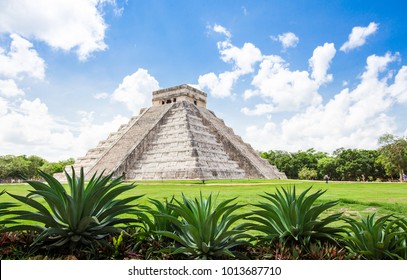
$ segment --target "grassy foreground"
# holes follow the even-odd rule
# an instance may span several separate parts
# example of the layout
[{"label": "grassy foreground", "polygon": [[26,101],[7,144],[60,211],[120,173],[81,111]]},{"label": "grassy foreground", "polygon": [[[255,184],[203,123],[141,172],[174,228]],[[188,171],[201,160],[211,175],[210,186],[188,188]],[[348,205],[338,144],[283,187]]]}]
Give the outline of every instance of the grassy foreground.
[{"label": "grassy foreground", "polygon": [[[112,175],[92,180],[86,187],[83,178],[73,182],[69,176],[70,185],[62,186],[49,175],[44,173],[44,178],[50,187],[33,182],[26,184],[0,185],[0,210],[9,215],[16,215],[10,220],[4,220],[6,227],[0,231],[0,259],[67,259],[246,259],[406,259],[407,223],[407,214],[407,185],[398,183],[323,182],[317,181],[269,180],[157,181],[134,182],[137,187],[122,183],[119,178],[111,180]],[[14,200],[9,196],[3,194],[7,191],[24,205],[31,205],[35,210],[20,206],[21,211],[7,212],[8,203]],[[32,200],[24,198],[31,191],[31,186],[36,189]],[[161,204],[172,196],[176,197],[177,201]],[[156,210],[147,206],[154,204]],[[51,209],[54,214],[50,214],[46,208]],[[136,210],[133,203],[140,205]],[[396,217],[386,215],[393,213]]]},{"label": "grassy foreground", "polygon": [[[205,196],[211,193],[218,196],[219,201],[229,198],[236,197],[238,202],[248,205],[244,208],[245,211],[251,208],[251,204],[263,200],[259,195],[265,192],[269,192],[273,193],[277,187],[295,185],[298,190],[302,191],[313,185],[311,192],[319,190],[327,190],[325,194],[321,196],[320,201],[323,202],[335,200],[339,200],[338,205],[332,211],[342,212],[347,216],[356,217],[360,215],[365,216],[376,212],[379,216],[387,214],[395,214],[399,216],[407,217],[407,183],[401,183],[351,182],[329,182],[327,185],[325,182],[317,181],[283,180],[258,180],[246,179],[244,180],[209,180],[204,183],[201,181],[140,181],[134,182],[137,186],[132,193],[127,193],[126,196],[144,194],[144,197],[137,201],[140,204],[149,204],[148,198],[154,198],[162,201],[175,195],[175,197],[180,198],[182,193],[189,197],[198,197],[201,191]],[[26,195],[31,188],[28,184],[0,184],[0,191],[4,189],[13,194]],[[0,198],[4,202],[14,200],[10,197],[5,195]]]}]

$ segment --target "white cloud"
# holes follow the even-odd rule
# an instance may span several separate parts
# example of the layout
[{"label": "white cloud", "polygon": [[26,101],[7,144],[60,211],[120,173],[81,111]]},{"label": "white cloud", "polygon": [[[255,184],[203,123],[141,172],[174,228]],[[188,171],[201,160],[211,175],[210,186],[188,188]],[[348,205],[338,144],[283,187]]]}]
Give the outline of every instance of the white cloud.
[{"label": "white cloud", "polygon": [[45,63],[43,59],[39,57],[38,53],[32,47],[34,46],[30,42],[20,36],[16,34],[11,34],[10,37],[12,39],[8,53],[0,47],[0,75],[3,76],[13,78],[18,78],[23,75],[43,80],[45,76]]},{"label": "white cloud", "polygon": [[393,97],[397,98],[396,99],[399,103],[403,103],[407,105],[407,66],[403,66],[398,72],[395,78],[394,84],[391,86],[389,90]]},{"label": "white cloud", "polygon": [[116,132],[121,125],[126,123],[130,120],[125,117],[120,115],[116,115],[112,120],[99,124],[95,123],[94,118],[94,112],[83,112],[79,113],[84,117],[81,120],[81,126],[80,124],[79,135],[75,139],[75,143],[77,143],[77,147],[75,149],[75,154],[79,156],[84,156],[90,148],[95,148],[98,143],[103,140],[107,139],[108,135],[113,132]]},{"label": "white cloud", "polygon": [[224,27],[220,25],[216,24],[212,27],[207,27],[211,29],[217,33],[225,35],[227,38],[228,39],[232,38],[231,37],[231,33]]},{"label": "white cloud", "polygon": [[[49,143],[52,150],[52,146],[58,145],[69,144],[65,141],[59,141],[55,143],[50,142],[53,140],[63,132],[53,130],[57,127],[50,115],[49,115],[47,106],[38,99],[31,101],[23,99],[17,108],[8,107],[8,112],[0,117],[0,129],[3,133],[0,134],[1,154],[7,153],[8,149],[14,154],[18,151],[19,154],[24,153],[35,154],[36,147],[44,147]],[[33,151],[29,151],[29,149],[33,149]]]},{"label": "white cloud", "polygon": [[62,122],[56,121],[56,118],[49,113],[47,105],[37,98],[33,100],[22,99],[15,107],[10,107],[8,103],[0,97],[0,132],[0,154],[15,154],[38,155],[50,160],[55,161],[65,159],[72,157],[84,156],[87,150],[96,146],[99,141],[107,138],[108,134],[117,130],[120,125],[127,122],[128,119],[119,115],[115,116],[111,121],[100,124],[94,123],[93,112],[83,113],[81,122],[68,124]]},{"label": "white cloud", "polygon": [[102,11],[98,8],[104,6],[101,4],[115,4],[115,1],[93,0],[55,0],[51,1],[45,0],[36,0],[38,1],[24,0],[16,1],[12,0],[0,1],[0,33],[17,33],[27,38],[31,38],[43,41],[52,47],[66,51],[75,50],[80,60],[85,60],[92,52],[105,50],[107,46],[104,41],[105,33],[107,26],[104,21]]},{"label": "white cloud", "polygon": [[245,107],[241,109],[241,112],[248,116],[254,116],[261,115],[274,112],[275,110],[274,106],[271,104],[259,104],[255,105],[255,110],[248,109],[250,108]]},{"label": "white cloud", "polygon": [[0,80],[0,96],[9,97],[23,96],[24,95],[24,91],[19,88],[18,87],[14,80],[10,79],[6,80]]},{"label": "white cloud", "polygon": [[329,68],[332,60],[336,54],[336,50],[333,43],[326,43],[322,46],[319,46],[314,50],[313,55],[309,60],[309,64],[312,70],[311,77],[319,84],[323,84],[329,82],[333,80],[332,74],[326,74]]},{"label": "white cloud", "polygon": [[[360,81],[354,88],[346,88],[352,82],[344,81],[342,85],[344,88],[332,98],[324,102],[319,91],[322,85],[329,83],[335,78],[329,71],[336,53],[334,43],[326,43],[315,48],[309,61],[309,71],[290,69],[290,65],[279,55],[263,55],[259,49],[251,43],[246,43],[241,49],[232,44],[230,31],[218,25],[217,32],[225,35],[226,39],[217,43],[222,61],[232,64],[232,69],[219,74],[208,73],[199,77],[199,86],[209,88],[213,96],[223,97],[230,96],[233,88],[241,79],[243,75],[254,73],[251,83],[252,87],[246,88],[243,95],[244,101],[257,102],[251,108],[243,105],[240,112],[247,116],[267,116],[262,124],[253,125],[246,128],[246,140],[256,148],[262,150],[277,149],[293,151],[315,148],[329,153],[340,147],[369,149],[377,148],[377,140],[383,133],[396,133],[400,128],[396,119],[389,113],[394,103],[407,103],[407,67],[403,66],[398,72],[389,68],[389,64],[399,60],[399,54],[387,53],[383,56],[373,55],[367,57],[365,70],[359,75]],[[354,47],[377,29],[377,25],[371,24],[361,33],[355,28],[346,50]],[[277,122],[273,120],[281,116],[284,120]]]},{"label": "white cloud", "polygon": [[245,43],[241,49],[229,43],[221,46],[220,49],[221,58],[223,61],[232,63],[236,71],[241,75],[247,74],[253,72],[254,70],[253,68],[254,64],[262,59],[262,55],[260,50],[251,43]]},{"label": "white cloud", "polygon": [[259,91],[257,90],[247,89],[246,91],[245,89],[243,96],[244,100],[247,100],[253,97],[260,95]]},{"label": "white cloud", "polygon": [[231,43],[231,33],[224,27],[216,24],[212,29],[216,32],[226,36],[226,40],[218,42],[217,44],[221,58],[224,62],[231,63],[233,70],[231,71],[226,71],[217,75],[212,72],[199,76],[198,81],[198,87],[201,89],[207,88],[214,97],[222,98],[231,96],[233,87],[237,80],[242,76],[254,72],[254,65],[258,62],[262,60],[262,55],[260,50],[251,43],[245,43],[242,48],[238,48]]},{"label": "white cloud", "polygon": [[138,113],[141,108],[149,106],[151,103],[151,92],[159,89],[159,85],[157,81],[154,77],[149,74],[147,70],[139,68],[136,72],[132,74],[125,77],[122,82],[118,87],[113,93],[111,97],[113,101],[121,102],[125,104],[128,109],[134,113]]},{"label": "white cloud", "polygon": [[106,99],[110,96],[108,95],[110,94],[104,92],[95,94],[94,95],[93,97],[98,100]]},{"label": "white cloud", "polygon": [[380,75],[388,71],[388,64],[397,60],[399,56],[388,53],[383,56],[370,55],[366,61],[366,68],[357,87],[352,90],[345,88],[325,105],[310,106],[303,112],[295,114],[278,124],[274,122],[268,122],[262,127],[257,125],[246,128],[246,137],[255,147],[263,150],[280,149],[293,151],[311,148],[331,152],[335,149],[340,147],[370,149],[377,148],[377,138],[384,133],[393,133],[397,127],[394,119],[387,114],[395,99],[389,92],[393,93],[397,99],[399,92],[407,92],[407,86],[399,79],[404,79],[405,67],[400,70],[397,76],[402,78],[396,78],[394,83],[389,85],[387,77],[380,79]]},{"label": "white cloud", "polygon": [[357,26],[353,28],[352,27],[352,31],[348,38],[348,42],[347,40],[341,47],[340,50],[344,52],[347,52],[355,48],[362,46],[366,43],[366,38],[376,32],[378,28],[378,24],[374,22],[372,22],[366,27]]},{"label": "white cloud", "polygon": [[6,100],[1,97],[0,98],[0,119],[3,115],[7,114],[8,110],[8,104],[7,100]]},{"label": "white cloud", "polygon": [[399,59],[399,54],[397,53],[394,55],[390,55],[392,54],[388,52],[383,56],[372,55],[367,58],[367,63],[365,72],[362,75],[362,79],[373,79],[377,78],[378,74],[381,72],[385,71],[389,62],[395,61]]},{"label": "white cloud", "polygon": [[246,128],[245,141],[249,143],[256,149],[262,151],[268,151],[272,149],[275,150],[287,150],[286,146],[287,142],[284,140],[282,135],[278,131],[278,125],[273,122],[267,122],[264,126],[260,128],[256,125],[250,126]]},{"label": "white cloud", "polygon": [[256,95],[261,97],[265,100],[274,105],[275,111],[297,111],[304,107],[311,105],[315,106],[321,103],[322,99],[318,93],[318,86],[316,82],[309,77],[309,73],[306,71],[292,71],[288,68],[288,64],[279,56],[272,55],[268,56],[265,56],[260,65],[259,71],[253,79],[252,84],[257,89],[254,91],[245,91],[245,99]]},{"label": "white cloud", "polygon": [[225,71],[217,76],[214,72],[209,73],[199,76],[198,81],[198,88],[202,89],[207,88],[210,90],[211,95],[218,98],[222,98],[227,97],[232,95],[232,89],[234,84],[238,79],[240,75],[236,72]]},{"label": "white cloud", "polygon": [[286,49],[292,47],[296,47],[299,41],[299,39],[295,34],[291,32],[287,32],[279,35],[277,37],[271,36],[272,39],[281,43],[283,47],[283,49]]}]

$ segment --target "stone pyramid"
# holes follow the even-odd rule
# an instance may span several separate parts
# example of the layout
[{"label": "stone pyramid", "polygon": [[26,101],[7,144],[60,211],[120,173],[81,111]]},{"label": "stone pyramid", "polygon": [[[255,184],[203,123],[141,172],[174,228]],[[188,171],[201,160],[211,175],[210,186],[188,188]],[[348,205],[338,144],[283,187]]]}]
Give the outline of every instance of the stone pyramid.
[{"label": "stone pyramid", "polygon": [[153,92],[153,106],[141,110],[139,115],[132,118],[127,125],[122,125],[117,132],[110,134],[107,140],[100,142],[96,148],[89,150],[85,157],[79,158],[74,165],[74,169],[84,168],[85,175],[88,180],[96,172],[100,172],[104,170],[106,174],[113,172],[115,176],[124,175],[127,180],[196,179],[202,180],[213,179],[258,178],[286,178],[285,174],[280,172],[261,157],[251,146],[247,144],[228,127],[212,112],[206,108],[206,93],[187,85],[182,85]]}]

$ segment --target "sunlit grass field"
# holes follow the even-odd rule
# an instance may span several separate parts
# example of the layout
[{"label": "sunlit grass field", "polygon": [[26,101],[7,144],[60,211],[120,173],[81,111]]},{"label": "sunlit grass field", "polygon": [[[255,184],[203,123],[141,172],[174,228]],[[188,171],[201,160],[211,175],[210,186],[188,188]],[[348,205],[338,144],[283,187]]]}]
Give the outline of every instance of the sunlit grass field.
[{"label": "sunlit grass field", "polygon": [[[329,182],[327,185],[325,182],[317,181],[283,180],[259,180],[245,179],[243,180],[209,180],[204,183],[200,181],[138,181],[134,182],[137,186],[132,193],[126,193],[122,197],[137,194],[143,194],[144,196],[136,202],[139,204],[149,204],[148,198],[152,198],[164,200],[173,196],[180,198],[182,193],[189,197],[198,197],[201,191],[205,195],[212,193],[218,196],[218,201],[229,198],[236,197],[236,202],[247,205],[239,211],[250,212],[254,204],[262,199],[259,195],[265,192],[275,192],[275,188],[296,186],[298,193],[312,186],[311,192],[319,190],[326,190],[326,193],[322,195],[319,201],[323,202],[335,200],[339,200],[337,206],[325,214],[331,214],[334,212],[343,212],[344,215],[354,217],[365,216],[376,212],[378,216],[389,214],[407,217],[407,183],[345,182]],[[4,189],[12,194],[27,195],[31,187],[27,184],[0,184],[0,192]],[[0,196],[0,201],[14,201],[11,197],[7,195]]]}]

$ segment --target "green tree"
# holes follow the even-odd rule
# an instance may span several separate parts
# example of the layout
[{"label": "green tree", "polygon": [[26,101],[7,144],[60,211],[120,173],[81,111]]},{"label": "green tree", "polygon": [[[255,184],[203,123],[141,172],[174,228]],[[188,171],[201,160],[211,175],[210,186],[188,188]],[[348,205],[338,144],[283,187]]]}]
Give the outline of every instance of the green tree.
[{"label": "green tree", "polygon": [[14,156],[10,155],[3,155],[5,156],[0,156],[0,179],[4,180],[9,178],[11,173],[11,169],[12,165],[10,164],[13,159]]},{"label": "green tree", "polygon": [[276,166],[279,170],[285,173],[288,178],[294,179],[298,179],[300,170],[305,167],[311,170],[317,170],[318,160],[327,156],[326,153],[318,152],[313,149],[310,149],[306,151],[298,151],[294,153],[283,151],[274,151],[264,152],[260,154],[263,158],[269,159],[268,160],[271,164]]},{"label": "green tree", "polygon": [[398,174],[396,166],[392,163],[387,160],[381,153],[377,159],[377,164],[381,165],[384,169],[385,176],[382,177],[384,178],[386,177],[391,179],[392,181],[394,178],[398,178],[399,174]]},{"label": "green tree", "polygon": [[313,180],[317,179],[317,171],[313,169],[309,169],[309,168],[304,166],[299,172],[298,175],[299,179],[308,180]]},{"label": "green tree", "polygon": [[319,179],[323,179],[325,175],[326,175],[330,176],[328,177],[334,180],[338,180],[338,176],[336,170],[337,166],[336,159],[335,157],[330,157],[326,156],[328,157],[321,158],[318,160],[317,169],[318,177]]},{"label": "green tree", "polygon": [[[316,172],[318,165],[318,160],[327,156],[325,153],[315,151],[314,149],[309,149],[306,151],[299,151],[295,153],[291,154],[293,159],[291,165],[293,176],[292,178],[300,178],[300,172],[303,168],[307,173],[307,169],[309,170],[313,170]],[[311,175],[307,174],[307,176]]]},{"label": "green tree", "polygon": [[261,152],[260,154],[263,158],[267,159],[270,163],[271,164],[277,167],[280,171],[285,173],[288,178],[296,178],[293,176],[297,176],[298,172],[293,168],[292,163],[293,157],[291,153],[284,151],[278,151],[280,150],[274,151],[270,150],[269,152]]},{"label": "green tree", "polygon": [[355,180],[357,177],[362,175],[362,163],[358,160],[360,155],[356,149],[345,149],[340,152],[337,156],[337,172],[341,180]]},{"label": "green tree", "polygon": [[38,174],[38,170],[47,162],[46,160],[40,157],[35,155],[32,155],[27,158],[29,164],[27,172],[27,178],[39,178]]},{"label": "green tree", "polygon": [[21,179],[19,178],[30,179],[39,179],[38,170],[41,170],[51,174],[58,172],[63,172],[66,166],[71,165],[75,162],[73,158],[56,162],[49,162],[42,158],[36,155],[32,155],[28,157],[24,155],[15,156],[13,155],[5,155],[0,157],[0,180]]},{"label": "green tree", "polygon": [[369,177],[372,181],[380,176],[383,176],[383,167],[376,161],[380,154],[376,151],[371,150],[353,149],[344,149],[342,148],[335,151],[334,154],[336,158],[336,170],[337,176],[339,180],[361,180],[364,176],[367,180]]},{"label": "green tree", "polygon": [[41,170],[49,174],[59,173],[64,171],[65,167],[75,164],[73,163],[75,162],[73,158],[68,158],[70,159],[60,161],[58,162],[46,162],[41,168]]},{"label": "green tree", "polygon": [[[322,180],[326,174],[333,180],[363,180],[373,180],[386,177],[385,168],[380,158],[380,152],[375,150],[349,149],[341,148],[334,151],[332,157],[326,153],[316,151],[313,149],[291,153],[283,151],[272,151],[260,153],[262,157],[268,159],[269,162],[287,175],[287,177],[293,179],[309,177],[308,170],[315,170],[317,173],[317,178]],[[300,177],[301,170],[303,171]]]},{"label": "green tree", "polygon": [[386,166],[386,170],[391,171],[397,172],[399,175],[400,182],[404,181],[403,180],[404,171],[407,167],[407,139],[402,137],[398,137],[391,134],[384,134],[379,138],[378,142],[381,147],[379,148],[382,158],[382,160]]},{"label": "green tree", "polygon": [[30,169],[30,163],[27,159],[25,155],[20,155],[22,156],[13,157],[11,161],[9,163],[9,172],[8,177],[10,178],[17,179],[28,178],[28,177],[30,173],[29,167]]}]

